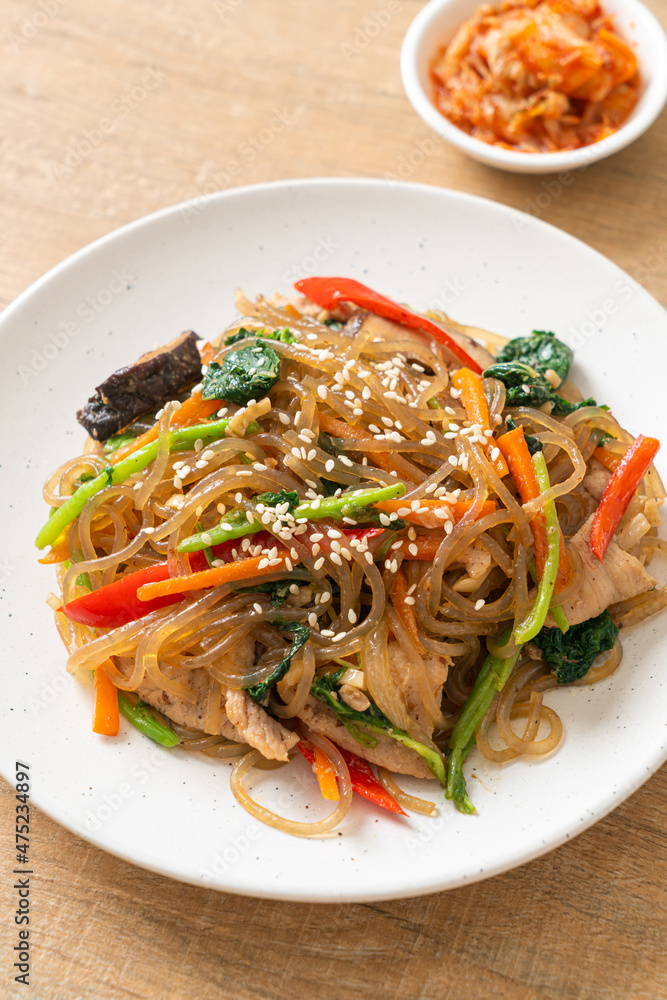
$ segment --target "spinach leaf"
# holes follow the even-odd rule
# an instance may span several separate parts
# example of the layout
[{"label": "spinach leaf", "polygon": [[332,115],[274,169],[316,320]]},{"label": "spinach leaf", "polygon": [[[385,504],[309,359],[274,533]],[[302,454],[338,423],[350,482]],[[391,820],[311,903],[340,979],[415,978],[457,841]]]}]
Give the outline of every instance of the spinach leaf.
[{"label": "spinach leaf", "polygon": [[258,341],[256,346],[246,346],[228,354],[221,365],[215,361],[210,364],[202,384],[202,399],[219,399],[245,406],[251,399],[259,400],[265,397],[279,378],[280,366],[280,357],[275,350],[262,341]]},{"label": "spinach leaf", "polygon": [[554,371],[559,377],[559,386],[566,379],[574,357],[573,352],[567,345],[554,336],[554,332],[533,330],[530,337],[516,338],[508,342],[500,351],[497,356],[497,362],[521,361],[528,364],[540,374],[545,375],[548,370]]},{"label": "spinach leaf", "polygon": [[430,770],[444,787],[447,783],[445,762],[438,751],[415,740],[406,732],[397,728],[371,700],[368,710],[360,712],[347,705],[338,695],[339,682],[347,668],[342,668],[331,673],[322,675],[316,675],[311,686],[311,694],[325,704],[339,719],[357,741],[364,746],[373,747],[378,741],[371,735],[374,732],[387,736],[415,751],[425,760]]},{"label": "spinach leaf", "polygon": [[533,640],[542,651],[544,659],[555,674],[559,684],[571,683],[585,676],[598,654],[614,647],[619,630],[612,620],[607,609],[598,616],[577,625],[571,626],[564,635],[558,628],[543,628]]},{"label": "spinach leaf", "polygon": [[265,340],[270,340],[281,341],[288,344],[292,344],[297,342],[297,340],[287,327],[281,330],[267,331],[265,329],[255,330],[251,330],[241,327],[236,334],[231,335],[226,338],[224,342],[226,346],[236,343],[244,339],[261,336]]},{"label": "spinach leaf", "polygon": [[[529,451],[531,455],[543,450],[543,444],[535,437],[526,433],[524,428],[524,438]],[[515,430],[517,426],[511,415],[507,415],[506,422],[509,431]]]},{"label": "spinach leaf", "polygon": [[248,587],[239,589],[235,592],[246,594],[270,594],[270,602],[273,607],[280,607],[287,599],[290,592],[289,588],[294,583],[306,585],[308,580],[291,577],[288,579],[279,581],[272,583],[263,583]]},{"label": "spinach leaf", "polygon": [[565,416],[584,406],[597,406],[596,400],[589,398],[577,403],[572,403],[555,394],[551,385],[546,378],[529,365],[521,361],[510,361],[493,364],[483,373],[484,377],[496,378],[504,383],[506,388],[506,405],[514,407],[524,405],[538,407],[547,402],[554,403],[552,413],[557,416]]},{"label": "spinach leaf", "polygon": [[266,506],[274,507],[280,504],[289,503],[289,509],[292,513],[301,502],[297,492],[282,490],[278,493],[272,492],[267,492],[256,496],[256,501],[263,503]]},{"label": "spinach leaf", "polygon": [[265,681],[255,684],[247,689],[250,696],[261,705],[265,706],[268,702],[270,690],[287,672],[292,658],[306,643],[310,635],[310,629],[299,622],[287,620],[276,620],[271,623],[280,631],[292,632],[294,636],[290,650]]}]

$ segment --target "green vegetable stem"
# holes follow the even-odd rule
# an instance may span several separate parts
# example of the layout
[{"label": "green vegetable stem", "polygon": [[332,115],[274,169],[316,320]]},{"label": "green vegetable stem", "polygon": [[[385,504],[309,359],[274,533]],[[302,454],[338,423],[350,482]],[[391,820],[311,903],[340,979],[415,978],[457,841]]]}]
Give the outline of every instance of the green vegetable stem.
[{"label": "green vegetable stem", "polygon": [[[401,496],[406,491],[402,482],[388,487],[375,488],[335,497],[329,497],[292,507],[292,512],[297,519],[317,520],[326,519],[341,520],[345,517],[360,519],[368,512],[366,508],[375,503]],[[204,532],[189,537],[179,544],[178,552],[194,552],[236,538],[257,533],[264,529],[258,514],[251,524],[243,511],[233,511],[223,516],[220,524]],[[263,502],[265,506],[288,501],[290,496],[297,494],[283,492],[279,494],[261,494],[256,497],[256,502]]]},{"label": "green vegetable stem", "polygon": [[[79,515],[89,500],[104,488],[121,483],[134,474],[141,471],[153,462],[157,456],[158,444],[157,440],[146,445],[113,466],[108,466],[95,478],[82,484],[70,498],[51,515],[38,534],[35,544],[40,549],[54,543],[64,528]],[[224,436],[231,419],[226,418],[219,420],[177,429],[170,434],[170,452],[192,449],[196,441],[200,440],[205,444]],[[253,421],[246,430],[246,435],[257,432],[259,425]]]},{"label": "green vegetable stem", "polygon": [[127,720],[144,734],[156,742],[167,747],[174,747],[182,741],[173,731],[157,721],[147,709],[144,703],[140,701],[134,707],[123,693],[119,690],[118,695],[119,710]]},{"label": "green vegetable stem", "polygon": [[[546,525],[547,547],[547,556],[538,588],[537,596],[533,608],[524,621],[516,626],[514,631],[515,641],[522,644],[534,638],[543,626],[547,616],[555,585],[559,562],[560,530],[555,503],[553,500],[544,504],[543,508]],[[550,485],[548,470],[543,452],[536,452],[532,457],[538,484],[542,493],[549,489]]]},{"label": "green vegetable stem", "polygon": [[[501,658],[488,654],[476,681],[472,692],[466,701],[451,734],[449,746],[450,752],[447,769],[446,798],[453,801],[460,812],[474,813],[474,807],[467,795],[462,767],[467,755],[475,742],[475,732],[487,712],[496,693],[503,690],[518,659],[520,646],[514,653],[506,658]],[[511,630],[507,630],[500,641],[505,645],[511,636]]]}]

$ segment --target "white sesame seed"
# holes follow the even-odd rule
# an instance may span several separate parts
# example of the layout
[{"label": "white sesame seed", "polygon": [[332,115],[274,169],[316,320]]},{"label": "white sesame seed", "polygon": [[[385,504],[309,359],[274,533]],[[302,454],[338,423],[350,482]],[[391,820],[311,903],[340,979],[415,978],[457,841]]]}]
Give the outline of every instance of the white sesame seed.
[{"label": "white sesame seed", "polygon": [[490,457],[491,461],[496,462],[500,455],[500,448],[496,447],[492,449],[490,453]]},{"label": "white sesame seed", "polygon": [[236,474],[240,477],[247,477],[252,476],[252,471],[250,470],[239,470]]},{"label": "white sesame seed", "polygon": [[404,599],[404,603],[410,606],[414,605],[416,603],[415,598],[410,596],[406,596]]},{"label": "white sesame seed", "polygon": [[258,603],[254,603],[253,606],[254,610],[258,613],[262,613],[263,609],[261,605]]},{"label": "white sesame seed", "polygon": [[317,453],[316,449],[313,449],[308,452],[307,457],[307,461],[312,461],[316,458],[317,454]]},{"label": "white sesame seed", "polygon": [[418,555],[419,550],[417,545],[413,543],[412,543],[408,545],[408,551],[409,551],[411,555],[416,556]]},{"label": "white sesame seed", "polygon": [[369,551],[365,551],[364,556],[368,564],[373,564],[374,561],[373,556]]},{"label": "white sesame seed", "polygon": [[321,551],[321,547],[318,543],[314,543],[312,547],[312,554],[313,556],[317,556],[320,552]]},{"label": "white sesame seed", "polygon": [[320,557],[314,564],[314,568],[316,571],[322,568],[325,562],[324,557]]},{"label": "white sesame seed", "polygon": [[319,397],[324,401],[327,397],[327,388],[323,385],[319,385],[317,391]]},{"label": "white sesame seed", "polygon": [[342,566],[342,558],[337,552],[333,551],[330,555],[330,559],[335,565]]},{"label": "white sesame seed", "polygon": [[266,558],[262,558],[264,559],[261,559],[258,565],[258,569],[261,570],[265,568],[269,565],[269,560]]},{"label": "white sesame seed", "polygon": [[326,629],[320,631],[320,635],[324,636],[325,637],[332,637],[336,634],[331,630]]},{"label": "white sesame seed", "polygon": [[326,461],[325,466],[325,471],[330,472],[334,469],[335,465],[334,459],[330,459]]},{"label": "white sesame seed", "polygon": [[378,434],[382,433],[380,429],[377,425],[371,423],[371,424],[367,425],[369,426],[369,430],[374,434]]},{"label": "white sesame seed", "polygon": [[475,606],[475,610],[479,610],[483,607],[485,606],[485,601],[484,599],[480,599],[476,601]]},{"label": "white sesame seed", "polygon": [[345,632],[341,632],[336,635],[334,635],[332,640],[333,642],[337,642],[342,640],[347,637],[347,633]]},{"label": "white sesame seed", "polygon": [[308,615],[308,622],[311,627],[313,627],[317,624],[318,620],[318,618],[317,614],[313,612]]}]

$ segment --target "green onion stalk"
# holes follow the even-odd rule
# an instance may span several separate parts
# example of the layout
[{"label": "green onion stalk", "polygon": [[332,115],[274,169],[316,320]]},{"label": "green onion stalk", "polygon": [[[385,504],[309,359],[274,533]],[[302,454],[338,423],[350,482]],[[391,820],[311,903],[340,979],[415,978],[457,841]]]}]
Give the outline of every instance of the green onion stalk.
[{"label": "green onion stalk", "polygon": [[119,710],[127,720],[145,735],[162,746],[173,747],[181,742],[180,738],[171,730],[156,720],[152,714],[148,711],[143,702],[139,701],[136,706],[132,705],[125,695],[119,690],[118,695]]},{"label": "green onion stalk", "polygon": [[[68,500],[54,511],[38,534],[35,544],[40,549],[53,544],[61,533],[81,512],[89,500],[106,487],[120,484],[152,463],[157,456],[159,442],[156,440],[149,443],[115,465],[109,465],[96,477],[82,484]],[[196,441],[200,440],[205,444],[225,436],[231,418],[227,418],[170,431],[169,451],[174,452],[193,449]],[[257,422],[251,422],[246,430],[246,434],[256,433],[259,429]]]},{"label": "green onion stalk", "polygon": [[[547,538],[547,556],[542,576],[539,582],[535,602],[527,617],[513,631],[512,653],[505,657],[489,654],[484,662],[471,694],[465,703],[450,736],[447,772],[446,798],[453,801],[460,812],[473,813],[474,808],[467,794],[463,772],[463,763],[475,742],[475,732],[489,709],[496,693],[503,690],[517,662],[522,645],[531,640],[540,632],[548,615],[558,569],[560,530],[554,500],[544,504]],[[546,492],[551,485],[543,452],[536,452],[532,458],[541,492]],[[512,630],[508,628],[500,638],[500,647],[507,646],[512,638]],[[560,613],[555,619],[564,618],[562,609],[553,609]]]},{"label": "green onion stalk", "polygon": [[[397,498],[405,492],[405,486],[400,482],[387,487],[368,489],[339,497],[331,496],[297,506],[293,512],[295,519],[319,520],[324,519],[340,520],[360,514],[361,509],[383,501]],[[219,524],[205,532],[201,532],[185,539],[178,546],[178,552],[195,552],[236,538],[255,534],[264,529],[259,516],[250,523],[244,511],[235,510],[225,514]]]}]

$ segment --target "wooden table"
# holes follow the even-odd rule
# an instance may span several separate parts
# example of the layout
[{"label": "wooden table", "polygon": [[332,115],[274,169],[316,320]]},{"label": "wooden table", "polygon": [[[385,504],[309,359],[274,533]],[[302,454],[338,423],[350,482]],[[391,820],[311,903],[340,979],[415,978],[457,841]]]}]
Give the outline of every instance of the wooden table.
[{"label": "wooden table", "polygon": [[[397,61],[401,38],[422,4],[416,0],[289,0],[219,0],[202,2],[131,0],[0,0],[4,36],[0,64],[1,175],[0,196],[0,302],[3,306],[60,259],[115,227],[161,207],[216,189],[297,175],[394,176],[481,194],[530,212],[582,238],[616,261],[667,305],[667,117],[631,148],[583,172],[566,188],[552,179],[504,174],[476,164],[432,137],[403,96]],[[395,1000],[507,1000],[667,998],[665,808],[667,773],[665,768],[615,813],[565,847],[504,876],[444,894],[401,902],[346,906],[295,905],[231,897],[156,877],[94,849],[39,813],[34,823],[35,859],[40,875],[35,907],[33,984],[30,990],[11,984],[9,949],[2,948],[0,996],[29,995],[45,1000],[116,998],[346,998],[353,994]],[[13,801],[10,787],[0,782],[2,857],[8,858]],[[650,5],[667,24],[667,0],[651,0]],[[4,911],[10,907],[7,873],[0,894]],[[11,916],[6,914],[0,934],[8,943]]]}]

